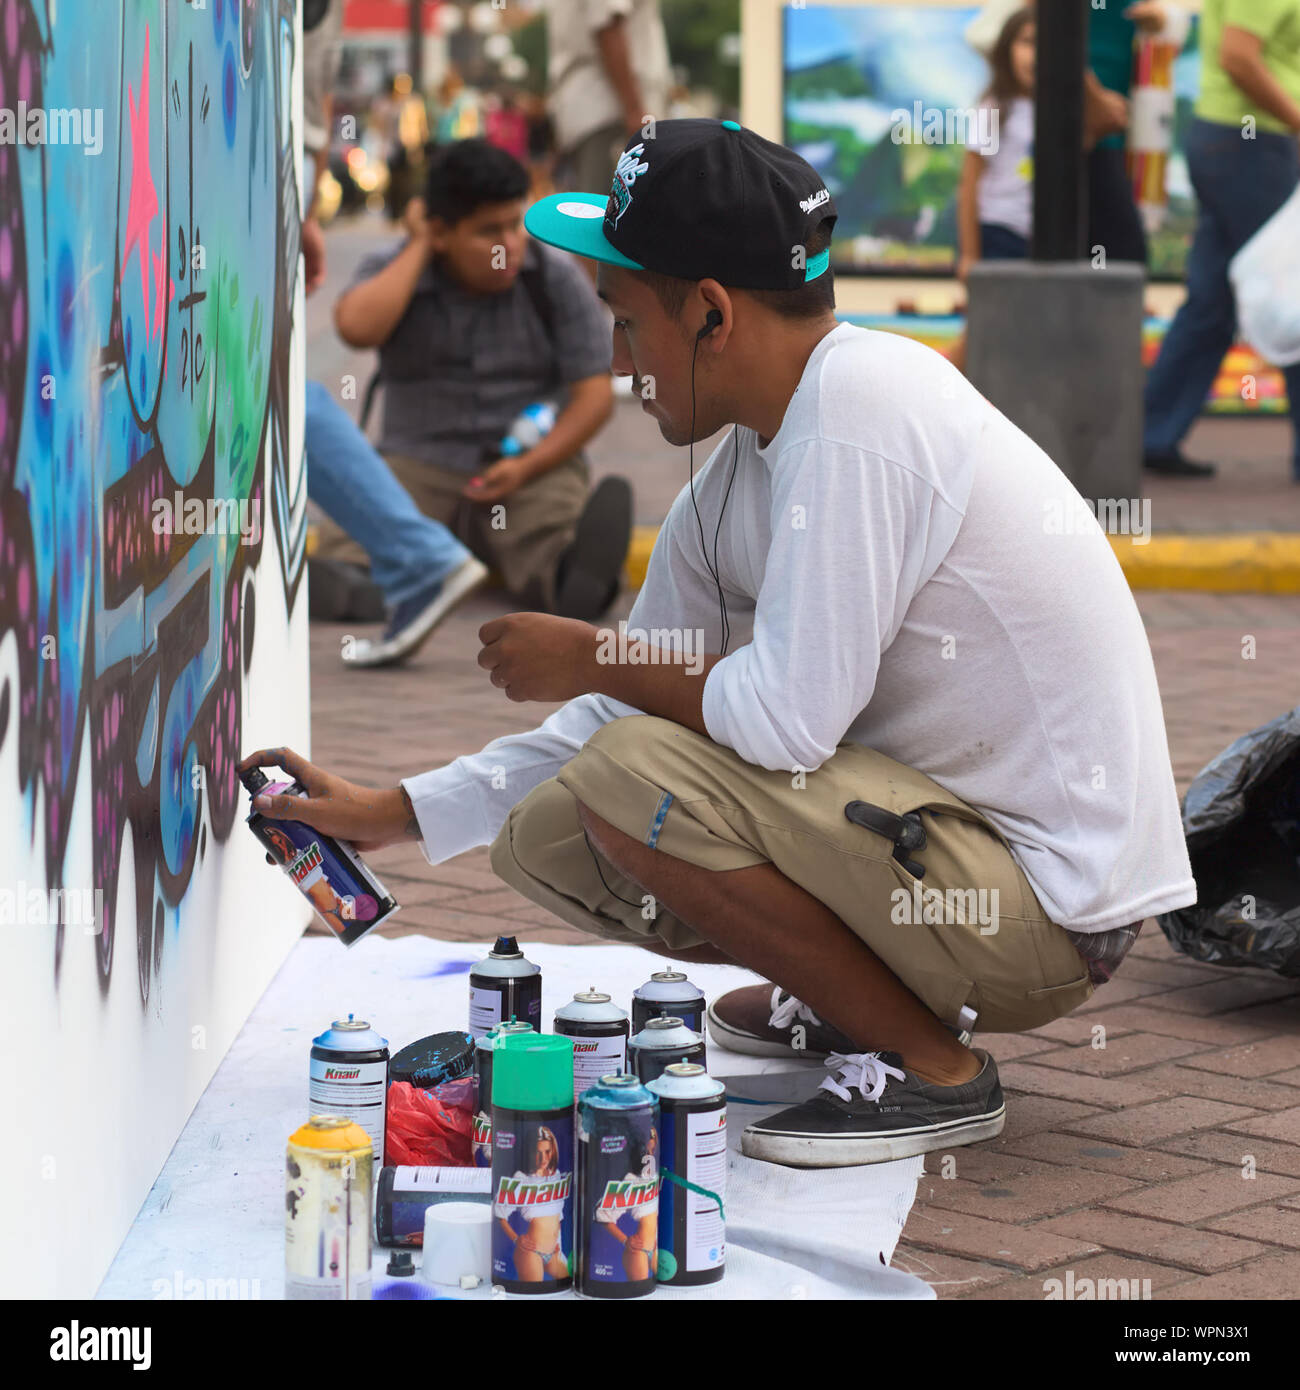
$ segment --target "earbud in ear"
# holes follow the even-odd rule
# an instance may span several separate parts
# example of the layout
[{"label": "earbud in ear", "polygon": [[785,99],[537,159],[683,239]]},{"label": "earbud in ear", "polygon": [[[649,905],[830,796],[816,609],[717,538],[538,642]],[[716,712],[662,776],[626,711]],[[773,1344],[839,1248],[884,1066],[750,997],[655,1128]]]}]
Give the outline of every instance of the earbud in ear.
[{"label": "earbud in ear", "polygon": [[706,316],[705,323],[697,335],[697,342],[701,340],[723,323],[723,317],[720,311],[716,309],[711,309]]}]

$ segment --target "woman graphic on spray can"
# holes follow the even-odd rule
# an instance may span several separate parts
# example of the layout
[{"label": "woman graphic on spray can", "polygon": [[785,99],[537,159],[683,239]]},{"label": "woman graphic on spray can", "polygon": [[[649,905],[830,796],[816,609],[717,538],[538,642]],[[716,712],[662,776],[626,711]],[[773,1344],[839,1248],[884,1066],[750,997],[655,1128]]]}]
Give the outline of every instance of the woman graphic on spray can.
[{"label": "woman graphic on spray can", "polygon": [[[514,1243],[514,1263],[517,1276],[523,1282],[542,1282],[547,1273],[557,1280],[569,1275],[568,1259],[561,1247],[560,1235],[564,1198],[547,1203],[535,1204],[526,1231],[521,1234],[513,1227],[509,1218],[498,1218],[502,1228]],[[543,1125],[537,1129],[532,1170],[527,1176],[538,1177],[551,1177],[558,1174],[558,1144],[555,1136],[550,1129]]]},{"label": "woman graphic on spray can", "polygon": [[[642,1281],[652,1277],[657,1266],[658,1248],[658,1205],[656,1200],[650,1207],[648,1214],[638,1216],[632,1212],[624,1212],[616,1215],[608,1227],[610,1235],[623,1244],[623,1268],[629,1280]],[[657,1153],[658,1147],[658,1135],[655,1127],[651,1126],[646,1150],[642,1156],[640,1175],[628,1173],[623,1181],[632,1182],[654,1180],[658,1175]],[[602,1212],[595,1217],[599,1221],[605,1219]]]}]

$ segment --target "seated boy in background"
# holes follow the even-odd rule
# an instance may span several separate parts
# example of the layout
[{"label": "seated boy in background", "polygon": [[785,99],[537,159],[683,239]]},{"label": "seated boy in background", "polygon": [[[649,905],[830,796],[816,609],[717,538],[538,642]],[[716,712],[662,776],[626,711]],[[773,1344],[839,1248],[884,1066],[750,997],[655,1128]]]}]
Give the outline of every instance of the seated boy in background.
[{"label": "seated boy in background", "polygon": [[[583,447],[605,423],[612,409],[611,346],[607,318],[584,271],[568,256],[530,240],[522,227],[529,174],[512,156],[480,139],[450,145],[435,155],[424,202],[408,210],[405,242],[367,257],[334,309],[337,329],[349,346],[378,348],[385,404],[380,452],[423,513],[445,524],[480,560],[499,571],[509,592],[524,604],[568,617],[592,620],[615,598],[630,536],[632,492],[623,478],[607,478],[591,491]],[[549,432],[513,453],[503,445],[521,411],[548,402],[558,411]],[[364,553],[333,527],[322,532],[321,555],[364,563]]]}]

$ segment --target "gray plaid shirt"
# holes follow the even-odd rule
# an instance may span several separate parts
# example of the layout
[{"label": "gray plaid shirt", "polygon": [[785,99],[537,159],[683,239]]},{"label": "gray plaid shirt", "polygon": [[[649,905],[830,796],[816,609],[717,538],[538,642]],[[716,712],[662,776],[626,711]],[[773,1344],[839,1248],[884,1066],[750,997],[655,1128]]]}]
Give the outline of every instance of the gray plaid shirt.
[{"label": "gray plaid shirt", "polygon": [[[551,338],[520,277],[508,290],[492,294],[470,294],[433,262],[422,274],[408,309],[379,353],[384,415],[379,449],[473,474],[526,406],[543,399],[562,401],[569,383],[610,371],[613,358],[609,317],[584,270],[569,256],[530,239],[525,250],[524,269],[540,266],[553,327]],[[362,260],[352,284],[374,277],[403,249],[403,240]]]}]

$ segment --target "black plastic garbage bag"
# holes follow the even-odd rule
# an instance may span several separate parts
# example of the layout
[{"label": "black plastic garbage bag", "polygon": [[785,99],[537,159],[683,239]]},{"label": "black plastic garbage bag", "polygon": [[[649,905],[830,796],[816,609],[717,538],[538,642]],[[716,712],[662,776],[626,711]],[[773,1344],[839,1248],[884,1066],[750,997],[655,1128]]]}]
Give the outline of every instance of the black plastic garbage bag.
[{"label": "black plastic garbage bag", "polygon": [[1181,952],[1201,961],[1228,966],[1253,966],[1300,978],[1300,712],[1299,708],[1236,740],[1198,774],[1186,794],[1182,818],[1199,900],[1195,905],[1162,915],[1157,919],[1168,940]]}]

